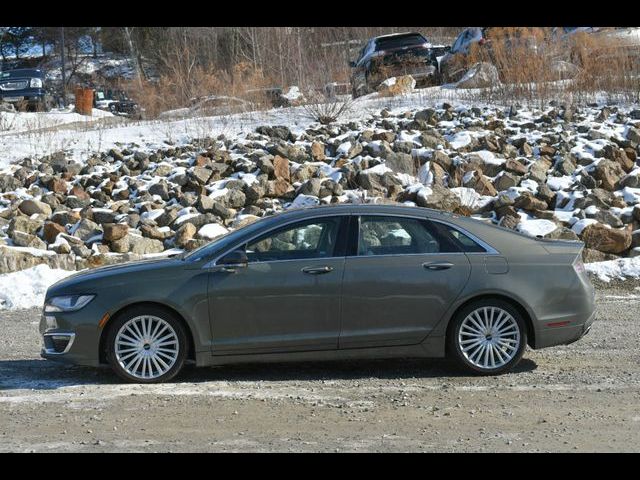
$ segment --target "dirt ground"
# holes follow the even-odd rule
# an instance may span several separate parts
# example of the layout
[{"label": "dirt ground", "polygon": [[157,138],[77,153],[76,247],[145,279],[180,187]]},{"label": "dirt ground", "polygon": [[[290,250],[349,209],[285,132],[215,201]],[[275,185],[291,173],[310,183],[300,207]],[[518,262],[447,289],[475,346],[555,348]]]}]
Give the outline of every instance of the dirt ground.
[{"label": "dirt ground", "polygon": [[151,386],[120,384],[110,370],[63,366],[39,359],[40,339],[37,331],[38,309],[0,314],[0,451],[142,451],[165,452],[190,451],[440,451],[444,452],[491,451],[640,451],[640,285],[636,282],[597,287],[598,319],[587,336],[572,345],[537,351],[528,350],[515,372],[498,377],[475,377],[463,375],[445,360],[396,360],[258,365],[189,369],[173,384]]}]

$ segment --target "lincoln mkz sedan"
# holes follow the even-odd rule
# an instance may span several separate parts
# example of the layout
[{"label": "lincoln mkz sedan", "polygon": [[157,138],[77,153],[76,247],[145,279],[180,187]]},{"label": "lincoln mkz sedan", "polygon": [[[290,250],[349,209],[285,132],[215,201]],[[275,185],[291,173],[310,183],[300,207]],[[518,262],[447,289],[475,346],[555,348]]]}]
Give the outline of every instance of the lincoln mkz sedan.
[{"label": "lincoln mkz sedan", "polygon": [[594,319],[594,291],[581,261],[582,242],[538,239],[462,216],[415,207],[383,205],[338,205],[298,209],[267,217],[228,234],[203,247],[178,257],[105,267],[76,274],[53,285],[47,292],[40,328],[44,343],[42,357],[89,366],[108,364],[125,380],[141,383],[161,382],[174,378],[187,362],[202,366],[245,362],[402,357],[450,357],[471,373],[498,374],[511,370],[520,360],[527,345],[534,349],[572,343],[587,333]]}]

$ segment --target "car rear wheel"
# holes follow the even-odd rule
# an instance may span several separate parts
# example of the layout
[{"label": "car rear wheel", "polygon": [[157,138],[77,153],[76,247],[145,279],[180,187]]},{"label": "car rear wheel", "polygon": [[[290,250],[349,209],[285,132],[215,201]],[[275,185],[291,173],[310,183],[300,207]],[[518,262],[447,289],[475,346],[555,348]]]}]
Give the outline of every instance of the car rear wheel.
[{"label": "car rear wheel", "polygon": [[110,328],[107,339],[107,355],[109,362],[116,373],[125,380],[140,383],[160,383],[170,380],[178,374],[184,365],[187,353],[187,345],[186,335],[182,323],[169,312],[160,308],[148,307],[132,309],[116,319]]},{"label": "car rear wheel", "polygon": [[449,352],[457,363],[467,370],[481,375],[494,375],[504,373],[512,369],[521,359],[527,344],[526,326],[520,313],[510,303],[500,300],[482,300],[468,305],[457,314],[453,321],[452,327],[448,336]]}]

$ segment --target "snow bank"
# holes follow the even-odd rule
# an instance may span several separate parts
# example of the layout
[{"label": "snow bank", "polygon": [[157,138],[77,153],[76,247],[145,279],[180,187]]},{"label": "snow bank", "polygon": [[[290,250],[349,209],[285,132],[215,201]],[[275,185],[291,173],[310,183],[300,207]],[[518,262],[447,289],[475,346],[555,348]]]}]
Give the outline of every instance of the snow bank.
[{"label": "snow bank", "polygon": [[640,278],[640,257],[635,257],[631,258],[623,258],[615,260],[590,263],[584,264],[587,271],[595,275],[602,281],[608,282],[612,279]]},{"label": "snow bank", "polygon": [[39,265],[28,269],[7,274],[0,275],[0,310],[7,309],[11,310],[38,307],[42,306],[45,294],[48,287],[60,280],[77,272],[57,269],[52,269],[46,265]]}]

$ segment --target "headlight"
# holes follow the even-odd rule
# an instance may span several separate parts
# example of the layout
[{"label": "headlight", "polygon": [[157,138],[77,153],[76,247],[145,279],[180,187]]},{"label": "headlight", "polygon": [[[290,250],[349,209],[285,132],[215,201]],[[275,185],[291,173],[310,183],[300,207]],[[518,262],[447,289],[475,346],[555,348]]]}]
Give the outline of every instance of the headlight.
[{"label": "headlight", "polygon": [[38,78],[32,78],[30,82],[30,87],[33,88],[42,88],[43,84],[42,79]]},{"label": "headlight", "polygon": [[52,312],[67,312],[76,311],[87,305],[96,295],[71,295],[69,296],[60,296],[51,298],[45,305],[45,312],[49,313]]}]

